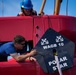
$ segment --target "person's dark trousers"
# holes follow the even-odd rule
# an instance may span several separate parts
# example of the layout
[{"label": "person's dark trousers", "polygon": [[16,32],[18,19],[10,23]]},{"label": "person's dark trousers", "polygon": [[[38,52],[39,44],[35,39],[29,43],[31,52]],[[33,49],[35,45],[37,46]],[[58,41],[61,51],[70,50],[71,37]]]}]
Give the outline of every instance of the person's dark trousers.
[{"label": "person's dark trousers", "polygon": [[0,55],[0,62],[7,61],[7,56]]}]

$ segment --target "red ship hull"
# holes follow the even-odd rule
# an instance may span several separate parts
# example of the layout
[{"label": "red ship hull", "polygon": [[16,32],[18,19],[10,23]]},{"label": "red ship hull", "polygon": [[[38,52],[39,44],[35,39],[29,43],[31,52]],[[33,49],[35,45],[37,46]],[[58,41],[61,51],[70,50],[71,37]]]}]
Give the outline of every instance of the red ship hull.
[{"label": "red ship hull", "polygon": [[[14,36],[20,34],[18,35],[23,35],[28,41],[32,41],[33,43],[33,47],[35,47],[35,46],[45,32],[48,28],[51,28],[60,33],[75,43],[76,43],[76,19],[75,17],[67,16],[53,16],[49,15],[51,16],[42,16],[44,17],[39,16],[29,17],[30,16],[26,17],[0,17],[0,42],[4,43],[5,42],[12,41],[12,40]],[[43,72],[43,71],[37,62],[23,62],[19,63],[14,60],[11,61],[10,59],[8,62],[0,62],[0,74],[3,75],[7,74],[8,75],[31,75],[29,74],[36,75],[49,75]],[[74,63],[72,68],[68,69],[63,71],[63,75],[76,75],[76,51],[74,54]],[[58,73],[53,73],[55,74],[50,74],[53,75],[58,75]]]}]

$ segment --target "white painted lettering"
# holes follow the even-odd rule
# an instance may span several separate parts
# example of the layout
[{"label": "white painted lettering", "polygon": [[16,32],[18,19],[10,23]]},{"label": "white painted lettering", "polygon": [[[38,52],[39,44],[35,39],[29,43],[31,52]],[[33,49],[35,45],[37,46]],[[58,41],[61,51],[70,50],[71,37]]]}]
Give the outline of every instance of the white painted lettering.
[{"label": "white painted lettering", "polygon": [[63,62],[64,61],[61,57],[60,60],[60,62]]},{"label": "white painted lettering", "polygon": [[60,64],[60,68],[63,68],[63,64]]},{"label": "white painted lettering", "polygon": [[67,59],[66,55],[64,58],[63,56],[63,60],[66,61]]},{"label": "white painted lettering", "polygon": [[57,68],[55,65],[53,68],[54,71],[58,69]]},{"label": "white painted lettering", "polygon": [[59,62],[61,62],[68,60],[67,59],[67,57],[65,56],[61,58],[60,57]]},{"label": "white painted lettering", "polygon": [[43,49],[48,49],[57,47],[57,44],[50,44],[52,45],[47,45],[43,46]]},{"label": "white painted lettering", "polygon": [[64,46],[64,43],[58,43],[59,46]]},{"label": "white painted lettering", "polygon": [[47,49],[47,46],[43,46],[43,49]]},{"label": "white painted lettering", "polygon": [[67,63],[63,63],[64,68],[65,67],[68,66]]},{"label": "white painted lettering", "polygon": [[48,63],[50,67],[53,63],[54,66],[56,63],[56,61],[54,59],[53,61],[49,61]]}]

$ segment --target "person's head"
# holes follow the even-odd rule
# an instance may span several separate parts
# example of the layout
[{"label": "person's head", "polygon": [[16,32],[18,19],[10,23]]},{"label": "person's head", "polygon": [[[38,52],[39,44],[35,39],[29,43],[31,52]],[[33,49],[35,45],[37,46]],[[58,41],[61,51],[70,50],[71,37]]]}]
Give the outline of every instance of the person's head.
[{"label": "person's head", "polygon": [[21,9],[22,11],[26,16],[30,16],[32,12],[33,8],[33,6],[31,0],[23,0],[20,4]]},{"label": "person's head", "polygon": [[14,38],[14,45],[17,50],[19,50],[23,49],[24,45],[25,47],[26,39],[22,36],[20,35],[16,35]]}]

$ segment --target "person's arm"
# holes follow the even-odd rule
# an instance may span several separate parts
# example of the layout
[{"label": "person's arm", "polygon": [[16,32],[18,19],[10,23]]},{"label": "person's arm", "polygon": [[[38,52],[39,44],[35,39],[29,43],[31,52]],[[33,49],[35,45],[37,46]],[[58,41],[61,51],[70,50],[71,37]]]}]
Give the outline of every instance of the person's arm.
[{"label": "person's arm", "polygon": [[18,53],[10,54],[16,61],[22,61],[29,57],[30,57],[36,54],[36,50],[32,50],[31,52],[24,55],[25,54],[21,55],[16,54]]}]

